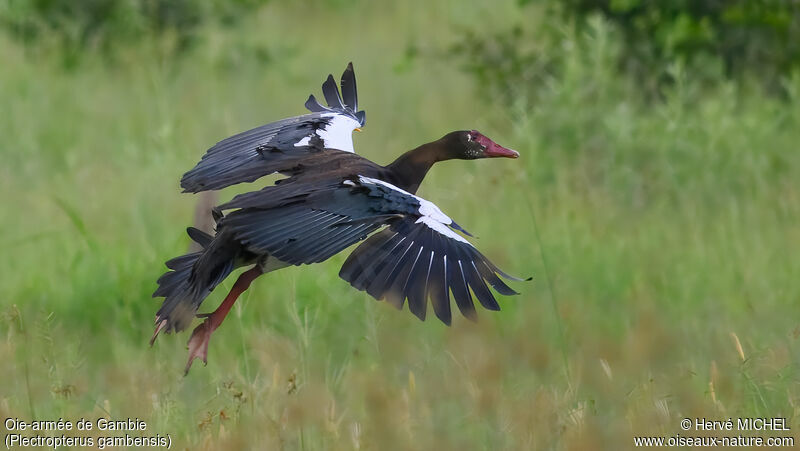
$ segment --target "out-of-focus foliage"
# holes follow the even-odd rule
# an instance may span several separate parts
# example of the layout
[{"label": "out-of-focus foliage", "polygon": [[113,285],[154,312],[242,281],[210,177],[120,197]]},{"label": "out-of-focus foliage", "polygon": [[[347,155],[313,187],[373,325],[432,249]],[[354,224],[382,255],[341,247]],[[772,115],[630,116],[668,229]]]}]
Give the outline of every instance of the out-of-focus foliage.
[{"label": "out-of-focus foliage", "polygon": [[720,59],[726,76],[735,76],[742,73],[753,72],[771,82],[788,73],[800,63],[800,3],[796,1],[778,0],[716,0],[704,1],[684,0],[661,2],[638,0],[566,0],[562,4],[566,13],[580,20],[597,12],[617,26],[624,35],[627,59],[646,65],[652,60],[659,61],[681,59],[689,63],[700,61],[704,63],[710,58]]},{"label": "out-of-focus foliage", "polygon": [[[558,74],[560,55],[539,51],[539,48],[553,49],[552,41],[560,35],[552,23],[574,27],[578,33],[591,31],[599,20],[608,22],[619,36],[622,47],[618,57],[620,71],[635,78],[652,93],[668,82],[675,82],[670,73],[670,65],[679,64],[694,73],[693,78],[709,83],[716,83],[725,79],[755,79],[771,92],[783,91],[782,81],[800,66],[800,2],[776,0],[695,1],[687,0],[659,2],[639,0],[576,0],[537,2],[522,0],[519,5],[523,25],[515,25],[488,35],[483,27],[465,31],[462,39],[452,52],[465,62],[468,70],[493,89],[507,90],[512,86],[519,96],[519,87],[531,88],[528,82],[538,85],[546,76]],[[538,18],[560,16],[564,20],[541,22]]]},{"label": "out-of-focus foliage", "polygon": [[[169,434],[176,449],[460,449],[624,450],[632,448],[633,437],[675,435],[681,418],[784,417],[796,443],[800,420],[800,202],[800,71],[784,79],[784,97],[767,96],[753,83],[728,80],[701,82],[702,67],[664,61],[660,84],[619,74],[628,48],[620,28],[596,13],[579,28],[549,1],[519,7],[518,0],[435,2],[424,0],[361,2],[356,7],[341,0],[308,0],[304,2],[272,2],[228,28],[210,22],[185,58],[166,58],[159,52],[170,36],[146,36],[115,53],[119,65],[110,65],[100,51],[87,51],[75,71],[46,70],[57,51],[26,52],[18,42],[0,34],[0,166],[3,213],[0,222],[0,419],[140,418],[148,424],[144,435]],[[475,128],[522,154],[518,160],[445,161],[431,170],[419,192],[476,235],[472,242],[499,266],[534,281],[511,284],[520,296],[498,298],[502,311],[481,313],[477,324],[455,315],[452,327],[424,321],[354,290],[337,276],[346,254],[315,266],[291,267],[256,280],[211,341],[208,364],[181,378],[189,332],[161,337],[152,349],[147,344],[160,300],[150,298],[167,259],[186,252],[197,197],[180,193],[179,178],[219,139],[267,122],[303,113],[303,100],[352,59],[356,69],[360,99],[371,120],[353,139],[358,153],[383,165],[410,148],[457,129]],[[436,51],[455,41],[467,52],[456,60],[483,74],[481,84]],[[200,312],[216,309],[236,276],[210,294]],[[221,191],[220,200],[273,183],[269,178]]]},{"label": "out-of-focus foliage", "polygon": [[0,3],[0,26],[13,37],[21,41],[30,49],[39,49],[55,46],[62,52],[64,65],[74,66],[84,51],[98,51],[111,58],[123,46],[133,44],[145,39],[154,39],[166,42],[161,47],[171,54],[178,54],[188,49],[198,39],[201,26],[207,23],[234,24],[247,13],[266,2],[266,0],[219,0],[205,1],[181,0],[7,0]]},{"label": "out-of-focus foliage", "polygon": [[487,33],[486,30],[466,29],[456,44],[449,49],[449,53],[459,61],[463,69],[475,77],[481,93],[490,97],[498,96],[507,104],[513,104],[516,97],[534,95],[538,87],[546,83],[547,78],[558,73],[563,54],[550,51],[548,49],[558,48],[558,33],[546,28],[534,27],[530,29],[515,25],[511,29]]}]

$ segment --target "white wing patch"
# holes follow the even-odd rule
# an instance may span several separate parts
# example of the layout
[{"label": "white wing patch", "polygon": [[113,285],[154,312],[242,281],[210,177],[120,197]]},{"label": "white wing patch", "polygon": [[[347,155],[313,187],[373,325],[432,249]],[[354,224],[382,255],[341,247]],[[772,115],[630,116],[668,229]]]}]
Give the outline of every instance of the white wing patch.
[{"label": "white wing patch", "polygon": [[309,145],[310,139],[311,138],[310,136],[306,136],[296,143],[295,142],[294,147],[300,147]]},{"label": "white wing patch", "polygon": [[[359,122],[347,116],[336,113],[323,113],[321,117],[333,117],[326,126],[315,131],[315,133],[323,142],[323,147],[327,149],[335,149],[354,153],[352,137],[352,132],[360,126]],[[312,134],[303,138],[293,145],[295,147],[309,146]]]},{"label": "white wing patch", "polygon": [[419,212],[421,216],[415,223],[422,223],[439,233],[449,238],[472,245],[467,240],[447,226],[453,224],[453,220],[445,214],[433,203],[382,180],[372,178],[359,175],[359,181],[363,184],[376,184],[381,185],[393,190],[414,198],[420,203]]},{"label": "white wing patch", "polygon": [[360,123],[354,119],[347,116],[336,113],[323,113],[322,117],[334,117],[327,126],[316,131],[316,133],[323,141],[325,148],[341,150],[353,153],[354,151],[352,137],[353,131],[360,126]]},{"label": "white wing patch", "polygon": [[415,223],[423,223],[435,231],[449,238],[471,245],[468,241],[448,227],[444,224],[428,216],[421,216]]}]

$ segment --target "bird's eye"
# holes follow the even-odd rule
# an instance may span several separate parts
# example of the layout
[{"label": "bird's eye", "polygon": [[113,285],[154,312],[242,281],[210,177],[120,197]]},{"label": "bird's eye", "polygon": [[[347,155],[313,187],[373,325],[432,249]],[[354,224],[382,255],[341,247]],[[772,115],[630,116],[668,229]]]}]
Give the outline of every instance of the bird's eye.
[{"label": "bird's eye", "polygon": [[473,139],[472,135],[469,133],[467,133],[467,139],[468,141],[472,141]]}]

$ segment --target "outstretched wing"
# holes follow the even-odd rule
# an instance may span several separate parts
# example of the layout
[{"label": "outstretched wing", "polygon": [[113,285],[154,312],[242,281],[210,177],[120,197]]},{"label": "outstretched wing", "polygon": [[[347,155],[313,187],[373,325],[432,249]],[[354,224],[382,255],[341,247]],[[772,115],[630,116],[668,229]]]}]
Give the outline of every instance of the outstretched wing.
[{"label": "outstretched wing", "polygon": [[503,295],[518,294],[501,280],[500,276],[513,280],[523,280],[504,273],[455,230],[470,235],[432,203],[381,180],[359,177],[358,184],[371,190],[369,197],[384,199],[383,208],[401,215],[388,221],[389,227],[372,236],[353,251],[340,270],[340,276],[355,288],[366,292],[377,299],[384,299],[400,309],[407,298],[410,311],[422,320],[426,318],[427,304],[429,298],[435,314],[443,322],[449,325],[451,321],[450,292],[464,317],[475,319],[476,314],[470,289],[482,306],[490,310],[500,310],[499,306],[487,284]]},{"label": "outstretched wing", "polygon": [[343,98],[331,74],[321,88],[329,107],[321,106],[312,94],[304,105],[311,113],[274,122],[232,136],[221,141],[209,149],[198,164],[184,175],[180,183],[185,192],[196,192],[223,188],[237,183],[250,182],[266,175],[291,169],[297,161],[314,153],[330,149],[353,152],[352,131],[365,125],[365,112],[357,110],[357,97],[354,71],[351,62],[344,72],[341,79]]},{"label": "outstretched wing", "polygon": [[227,204],[224,208],[239,208],[221,220],[220,226],[231,232],[250,252],[270,254],[287,263],[298,265],[322,261],[367,237],[384,226],[388,227],[369,238],[352,252],[341,269],[340,276],[356,288],[367,292],[377,299],[385,299],[400,309],[408,298],[409,310],[424,321],[429,298],[437,317],[447,324],[451,322],[450,291],[464,317],[475,318],[475,311],[470,290],[485,309],[500,309],[487,283],[502,295],[518,294],[501,280],[499,276],[519,280],[502,272],[455,230],[467,233],[432,203],[381,180],[360,176],[351,180],[332,180],[327,186],[295,184],[291,183],[265,188],[260,196],[265,202],[260,204],[255,198],[244,196]]}]

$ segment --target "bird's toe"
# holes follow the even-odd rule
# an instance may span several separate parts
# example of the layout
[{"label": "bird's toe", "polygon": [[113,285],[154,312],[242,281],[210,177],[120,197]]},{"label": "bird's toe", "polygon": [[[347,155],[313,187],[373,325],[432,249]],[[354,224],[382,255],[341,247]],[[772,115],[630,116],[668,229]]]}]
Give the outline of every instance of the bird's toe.
[{"label": "bird's toe", "polygon": [[206,319],[204,322],[195,328],[187,344],[189,355],[184,374],[185,376],[188,372],[192,364],[194,359],[199,358],[207,365],[207,359],[208,345],[211,337],[212,329],[210,320]]}]

